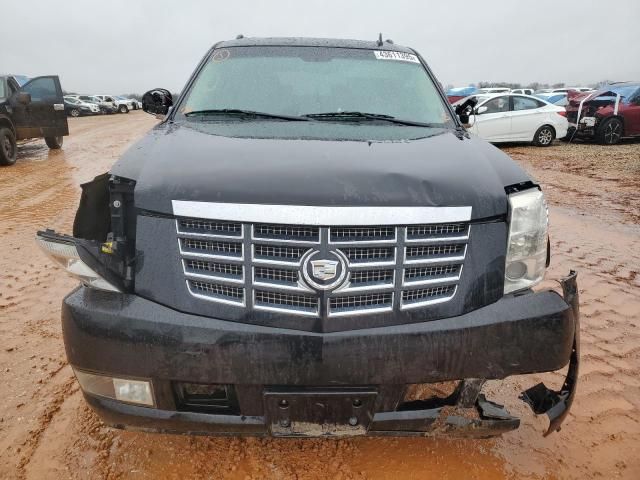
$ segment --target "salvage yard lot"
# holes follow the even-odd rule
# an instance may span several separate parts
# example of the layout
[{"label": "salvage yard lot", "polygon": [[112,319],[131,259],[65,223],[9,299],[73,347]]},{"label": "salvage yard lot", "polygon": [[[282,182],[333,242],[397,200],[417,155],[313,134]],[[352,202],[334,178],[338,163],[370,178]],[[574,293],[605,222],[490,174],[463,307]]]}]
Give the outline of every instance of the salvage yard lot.
[{"label": "salvage yard lot", "polygon": [[[548,148],[513,145],[501,147],[540,181],[550,202],[552,261],[545,287],[558,288],[554,280],[574,269],[579,271],[582,320],[582,364],[577,399],[561,432],[542,439],[546,419],[533,417],[516,394],[537,380],[527,376],[487,384],[487,396],[505,400],[512,413],[523,418],[522,428],[495,440],[390,439],[296,440],[186,437],[117,431],[104,427],[83,402],[64,353],[59,319],[61,299],[75,283],[43,256],[33,241],[35,231],[46,226],[70,233],[82,183],[107,170],[124,150],[155,123],[155,119],[138,111],[128,115],[69,119],[71,133],[61,151],[49,151],[41,140],[21,145],[15,167],[0,169],[0,335],[4,340],[0,353],[3,393],[0,400],[0,478],[287,478],[417,478],[518,478],[640,478],[640,141],[609,147],[591,144],[557,144]],[[539,377],[556,388],[563,377],[558,373]]]}]

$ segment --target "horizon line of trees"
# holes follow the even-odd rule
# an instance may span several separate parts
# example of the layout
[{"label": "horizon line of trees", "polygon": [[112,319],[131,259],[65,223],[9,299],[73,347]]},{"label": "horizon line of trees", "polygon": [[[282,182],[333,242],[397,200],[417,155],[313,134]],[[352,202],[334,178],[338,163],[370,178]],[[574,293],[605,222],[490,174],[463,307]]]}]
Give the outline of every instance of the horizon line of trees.
[{"label": "horizon line of trees", "polygon": [[[565,82],[552,83],[532,82],[526,84],[515,82],[497,82],[479,81],[481,82],[471,83],[466,86],[478,88],[485,88],[500,87],[513,89],[524,88],[529,88],[535,90],[550,88],[562,88],[567,86]],[[614,82],[614,80],[603,80],[598,82],[581,85],[573,84],[569,86],[583,86],[593,88],[597,88]],[[445,91],[456,87],[454,84],[447,84],[445,90]]]}]

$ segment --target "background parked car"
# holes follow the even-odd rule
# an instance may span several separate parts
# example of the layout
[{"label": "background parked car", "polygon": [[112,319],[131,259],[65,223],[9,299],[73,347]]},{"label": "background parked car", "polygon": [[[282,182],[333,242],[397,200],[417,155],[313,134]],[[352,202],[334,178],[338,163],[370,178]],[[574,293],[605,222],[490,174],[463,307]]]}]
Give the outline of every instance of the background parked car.
[{"label": "background parked car", "polygon": [[68,116],[77,117],[84,115],[91,115],[100,113],[100,106],[94,103],[83,102],[77,98],[65,96],[64,99],[64,109]]},{"label": "background parked car", "polygon": [[570,138],[577,137],[581,138],[594,139],[603,144],[615,144],[625,137],[631,137],[640,136],[640,82],[622,82],[606,86],[599,90],[591,92],[569,92],[568,96],[567,115],[571,126],[569,133]]},{"label": "background parked car", "polygon": [[[488,96],[477,96],[479,102],[470,114],[468,130],[486,140],[494,143],[507,142],[530,142],[538,146],[550,146],[555,138],[562,138],[566,136],[568,127],[565,108],[553,105],[541,99],[525,95],[499,94]],[[462,99],[457,104],[463,104],[467,99]]]},{"label": "background parked car", "polygon": [[585,92],[591,91],[594,89],[587,87],[562,87],[564,88],[560,88],[552,89],[550,93],[566,93],[570,91]]},{"label": "background parked car", "polygon": [[82,95],[75,97],[87,103],[93,103],[97,104],[100,108],[101,113],[108,114],[112,114],[117,112],[118,110],[116,106],[113,102],[106,102],[95,96],[87,95]]},{"label": "background parked car", "polygon": [[116,106],[118,113],[128,113],[133,107],[131,101],[121,100],[116,96],[106,95],[101,94],[99,95],[93,95],[96,97],[105,102],[111,102]]},{"label": "background parked car", "polygon": [[481,88],[477,90],[477,93],[487,94],[508,93],[510,92],[510,89],[505,87],[491,87],[489,88]]},{"label": "background parked car", "polygon": [[463,98],[464,98],[476,93],[477,91],[476,87],[469,86],[467,87],[456,87],[449,89],[446,93],[448,101],[452,104]]},{"label": "background parked car", "polygon": [[511,90],[511,93],[516,94],[534,95],[534,90],[529,88],[522,88],[518,89],[515,89]]},{"label": "background parked car", "polygon": [[535,96],[552,104],[564,107],[568,104],[567,93],[564,92],[556,93],[539,94]]},{"label": "background parked car", "polygon": [[116,96],[115,98],[118,100],[125,102],[130,110],[135,110],[140,109],[142,108],[142,104],[135,99],[130,98],[122,96]]}]

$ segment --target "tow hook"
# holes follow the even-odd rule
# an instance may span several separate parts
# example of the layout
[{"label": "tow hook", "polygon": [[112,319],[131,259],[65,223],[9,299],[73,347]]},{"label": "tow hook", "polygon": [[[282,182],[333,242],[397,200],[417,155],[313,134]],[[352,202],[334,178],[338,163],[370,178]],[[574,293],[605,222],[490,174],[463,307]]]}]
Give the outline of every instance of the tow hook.
[{"label": "tow hook", "polygon": [[560,391],[550,390],[544,383],[540,383],[523,392],[519,397],[529,405],[536,415],[545,414],[549,417],[550,423],[548,428],[544,434],[545,437],[555,431],[560,431],[562,423],[568,414],[574,399],[577,385],[579,365],[579,296],[577,288],[577,272],[571,270],[568,276],[560,280],[563,292],[564,301],[571,307],[575,327],[573,345],[567,375]]}]

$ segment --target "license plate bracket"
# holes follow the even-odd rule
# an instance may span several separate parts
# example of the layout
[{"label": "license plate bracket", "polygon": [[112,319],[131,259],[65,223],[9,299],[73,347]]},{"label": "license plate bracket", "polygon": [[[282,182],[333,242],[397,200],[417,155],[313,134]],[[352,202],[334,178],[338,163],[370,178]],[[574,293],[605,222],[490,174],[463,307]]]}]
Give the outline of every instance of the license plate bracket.
[{"label": "license plate bracket", "polygon": [[362,389],[321,389],[305,390],[267,389],[264,393],[264,400],[265,420],[273,436],[307,437],[328,436],[357,436],[366,434],[372,419],[377,391],[373,389],[364,388]]}]

